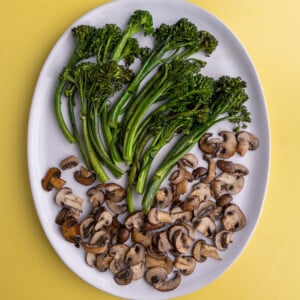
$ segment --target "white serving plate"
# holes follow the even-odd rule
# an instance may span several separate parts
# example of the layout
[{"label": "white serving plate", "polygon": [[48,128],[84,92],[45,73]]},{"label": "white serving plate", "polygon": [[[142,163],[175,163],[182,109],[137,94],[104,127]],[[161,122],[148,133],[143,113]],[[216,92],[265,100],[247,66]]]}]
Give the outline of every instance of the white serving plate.
[{"label": "white serving plate", "polygon": [[[28,129],[28,163],[31,187],[35,206],[42,226],[52,246],[62,260],[74,273],[93,286],[108,293],[122,298],[135,299],[164,299],[177,297],[200,289],[219,277],[238,257],[245,247],[255,228],[262,209],[269,175],[270,145],[269,125],[266,106],[261,86],[254,66],[245,49],[229,28],[213,15],[199,7],[181,0],[153,0],[149,1],[131,0],[122,0],[109,3],[96,8],[84,15],[72,24],[59,39],[53,48],[46,61],[39,76],[31,106]],[[55,191],[47,192],[42,190],[41,179],[49,167],[58,165],[61,160],[71,154],[78,154],[76,146],[68,143],[61,133],[56,121],[53,108],[53,95],[57,77],[72,51],[72,37],[69,29],[80,24],[87,24],[99,26],[109,23],[116,23],[121,27],[125,26],[128,18],[135,9],[148,9],[153,16],[154,24],[158,25],[163,22],[172,24],[180,18],[184,16],[197,25],[199,29],[208,30],[218,39],[219,45],[217,49],[208,60],[205,69],[206,74],[215,77],[223,75],[240,76],[248,83],[247,92],[250,99],[247,104],[252,116],[252,121],[247,130],[254,133],[259,137],[260,143],[259,149],[249,153],[243,158],[236,156],[233,160],[244,163],[250,170],[250,174],[246,179],[244,190],[234,198],[234,202],[241,207],[247,218],[247,226],[241,231],[234,235],[234,241],[227,251],[221,253],[222,261],[216,261],[209,259],[203,264],[198,263],[195,272],[190,276],[182,277],[182,282],[179,288],[170,292],[164,293],[156,291],[143,280],[136,281],[127,286],[120,286],[116,284],[109,272],[101,273],[85,264],[83,249],[76,249],[73,244],[68,243],[63,239],[58,227],[54,222],[59,209],[55,204],[53,199]],[[64,177],[75,193],[83,195],[86,190],[74,183],[71,171],[65,171]],[[215,132],[233,128],[228,123],[221,123],[210,130]],[[89,212],[89,203],[84,203],[85,212]],[[124,178],[119,183],[125,184]]]}]

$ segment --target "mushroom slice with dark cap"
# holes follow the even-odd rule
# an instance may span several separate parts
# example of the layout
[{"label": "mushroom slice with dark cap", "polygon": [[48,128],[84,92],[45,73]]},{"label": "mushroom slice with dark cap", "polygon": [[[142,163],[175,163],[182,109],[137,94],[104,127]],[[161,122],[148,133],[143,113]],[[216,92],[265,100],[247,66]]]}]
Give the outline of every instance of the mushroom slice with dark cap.
[{"label": "mushroom slice with dark cap", "polygon": [[125,220],[125,225],[128,230],[132,230],[134,228],[140,231],[143,229],[144,223],[144,212],[142,211],[137,211],[127,216]]},{"label": "mushroom slice with dark cap", "polygon": [[184,233],[180,231],[177,231],[174,233],[173,242],[176,249],[179,253],[184,254],[188,253],[190,249],[193,242],[193,240],[189,235]]},{"label": "mushroom slice with dark cap", "polygon": [[173,199],[173,193],[171,189],[169,188],[162,188],[157,191],[155,199],[155,203],[156,207],[161,209],[166,208],[170,205]]},{"label": "mushroom slice with dark cap", "polygon": [[94,218],[92,217],[88,217],[81,221],[79,228],[80,235],[82,239],[87,239],[88,237],[91,233],[93,229],[95,222]]},{"label": "mushroom slice with dark cap", "polygon": [[52,167],[48,169],[44,177],[41,182],[43,189],[47,191],[51,191],[53,187],[59,190],[66,184],[66,181],[61,178],[61,170],[55,167]]},{"label": "mushroom slice with dark cap", "polygon": [[72,155],[70,156],[69,156],[61,161],[60,164],[61,169],[64,170],[70,169],[76,167],[78,165],[79,161],[78,157],[77,157],[73,155]]},{"label": "mushroom slice with dark cap", "polygon": [[122,285],[127,285],[132,282],[133,278],[133,273],[131,269],[129,268],[120,271],[114,275],[114,279],[117,284]]},{"label": "mushroom slice with dark cap", "polygon": [[232,174],[238,176],[244,176],[249,174],[249,170],[243,165],[241,164],[231,162],[233,161],[222,160],[218,160],[217,163],[218,168],[224,172]]},{"label": "mushroom slice with dark cap", "polygon": [[178,256],[177,258],[176,256],[174,263],[174,267],[180,271],[183,275],[189,275],[193,273],[195,269],[196,265],[196,262],[194,258],[190,256]]},{"label": "mushroom slice with dark cap", "polygon": [[216,204],[214,201],[210,200],[206,200],[206,201],[201,202],[197,208],[193,210],[194,217],[197,218],[210,217],[213,212],[214,212],[216,208]]},{"label": "mushroom slice with dark cap", "polygon": [[227,159],[231,157],[235,154],[237,147],[237,142],[236,137],[234,133],[230,131],[220,131],[219,134],[223,139],[222,143],[221,143],[219,148],[217,151],[216,156],[220,158]]},{"label": "mushroom slice with dark cap", "polygon": [[89,197],[89,201],[91,205],[93,208],[98,207],[99,207],[104,203],[105,199],[105,195],[103,191],[98,189],[94,187],[91,187],[87,192],[87,196]]},{"label": "mushroom slice with dark cap", "polygon": [[237,147],[236,152],[243,156],[247,153],[248,150],[256,150],[259,146],[259,139],[253,134],[249,132],[243,131],[241,131],[236,134],[237,143]]},{"label": "mushroom slice with dark cap", "polygon": [[160,210],[154,207],[152,207],[147,216],[148,221],[152,224],[155,225],[161,223],[167,223],[169,224],[173,222],[172,218],[169,212],[164,210]]},{"label": "mushroom slice with dark cap", "polygon": [[230,194],[233,195],[238,194],[242,189],[244,185],[244,182],[245,180],[243,176],[236,176],[232,174],[223,172],[224,173],[222,173],[216,177],[216,180],[220,182],[226,184],[222,186],[223,190],[224,192],[224,190]]},{"label": "mushroom slice with dark cap", "polygon": [[110,263],[109,269],[115,274],[119,272],[120,271],[127,269],[128,267],[125,263],[125,258],[127,253],[130,248],[128,245],[121,243],[120,243],[112,246],[109,251],[109,255],[113,258],[111,262]]},{"label": "mushroom slice with dark cap", "polygon": [[106,202],[109,209],[114,213],[118,215],[123,214],[126,212],[127,212],[127,203],[125,201],[119,202],[114,202],[110,200],[107,200]]},{"label": "mushroom slice with dark cap", "polygon": [[209,184],[215,178],[216,174],[216,161],[213,157],[206,155],[204,155],[204,158],[207,162],[208,163],[207,174],[205,177],[201,178],[201,182],[206,183],[204,184]]},{"label": "mushroom slice with dark cap", "polygon": [[105,183],[106,195],[106,199],[111,201],[117,203],[121,201],[125,198],[126,194],[126,190],[121,186],[119,184],[113,183],[107,183],[106,185]]},{"label": "mushroom slice with dark cap", "polygon": [[212,238],[214,235],[216,231],[216,225],[214,221],[211,218],[207,217],[201,217],[203,218],[196,219],[194,222],[195,229],[199,232],[204,236],[208,238]]},{"label": "mushroom slice with dark cap", "polygon": [[158,267],[153,267],[155,268],[151,268],[146,271],[145,276],[146,281],[152,286],[156,289],[160,291],[170,291],[176,288],[180,285],[181,281],[181,277],[179,272],[174,272],[175,276],[171,279],[167,279],[167,274],[164,268]]},{"label": "mushroom slice with dark cap", "polygon": [[85,260],[88,266],[93,267],[94,267],[96,263],[96,259],[97,255],[93,253],[86,253],[86,255]]},{"label": "mushroom slice with dark cap", "polygon": [[211,245],[208,245],[204,240],[200,239],[195,243],[192,251],[194,259],[199,262],[202,262],[206,260],[206,258],[213,258],[219,260],[221,260],[221,258],[218,253],[217,248]]},{"label": "mushroom slice with dark cap", "polygon": [[216,153],[216,152],[220,146],[222,139],[220,138],[212,138],[213,134],[211,133],[205,133],[198,143],[199,148],[205,153],[208,154],[212,154]]},{"label": "mushroom slice with dark cap", "polygon": [[223,226],[225,230],[236,232],[244,228],[246,224],[246,218],[244,214],[240,208],[235,204],[229,204],[224,210],[222,221]]},{"label": "mushroom slice with dark cap", "polygon": [[172,243],[169,241],[168,236],[168,232],[166,231],[160,231],[162,232],[157,232],[157,246],[158,250],[162,252],[166,252],[172,249],[173,247]]},{"label": "mushroom slice with dark cap", "polygon": [[145,249],[142,245],[137,243],[132,245],[126,254],[125,259],[125,264],[128,266],[133,266],[143,261],[145,257]]},{"label": "mushroom slice with dark cap", "polygon": [[198,159],[197,156],[191,153],[188,153],[184,155],[180,161],[182,162],[184,166],[188,167],[193,169],[197,167],[198,163]]},{"label": "mushroom slice with dark cap", "polygon": [[96,256],[95,265],[98,271],[103,272],[107,271],[109,268],[111,262],[113,258],[106,252],[99,254]]},{"label": "mushroom slice with dark cap", "polygon": [[232,238],[233,233],[232,231],[222,230],[216,233],[214,241],[215,241],[215,245],[217,249],[223,251],[227,249],[229,244],[232,243],[231,236]]},{"label": "mushroom slice with dark cap", "polygon": [[164,254],[160,252],[156,252],[152,250],[148,250],[146,255],[145,258],[145,264],[146,268],[161,267],[162,267],[166,270],[167,274],[171,273],[173,269],[173,262],[171,258],[166,254]]},{"label": "mushroom slice with dark cap", "polygon": [[139,231],[135,229],[133,229],[131,235],[132,240],[134,243],[138,243],[142,245],[144,248],[148,248],[151,246],[152,242],[153,232],[151,231]]},{"label": "mushroom slice with dark cap", "polygon": [[65,239],[70,242],[73,243],[77,244],[79,242],[80,238],[79,229],[79,225],[76,219],[72,218],[68,218],[62,223],[61,227],[61,231]]},{"label": "mushroom slice with dark cap", "polygon": [[96,223],[94,227],[94,230],[97,231],[103,228],[107,228],[112,223],[113,219],[112,214],[108,211],[105,209],[103,209],[100,213],[95,216],[95,219]]},{"label": "mushroom slice with dark cap", "polygon": [[91,185],[95,182],[96,178],[96,177],[95,173],[89,170],[84,167],[81,167],[79,171],[78,169],[74,174],[74,177],[77,182],[83,185],[87,186]]}]

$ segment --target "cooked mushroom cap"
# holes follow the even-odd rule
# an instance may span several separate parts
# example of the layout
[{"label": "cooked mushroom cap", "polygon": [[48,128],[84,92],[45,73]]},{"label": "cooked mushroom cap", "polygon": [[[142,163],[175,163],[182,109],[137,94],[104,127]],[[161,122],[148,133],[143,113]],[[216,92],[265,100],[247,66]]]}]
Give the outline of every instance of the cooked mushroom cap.
[{"label": "cooked mushroom cap", "polygon": [[195,226],[195,229],[199,232],[204,236],[208,238],[209,238],[213,237],[216,231],[216,225],[214,221],[211,218],[207,217],[203,217],[198,219],[197,218],[194,222]]},{"label": "cooked mushroom cap", "polygon": [[230,131],[222,131],[218,133],[223,139],[222,143],[220,144],[220,148],[218,149],[217,154],[216,156],[222,158],[227,159],[231,157],[235,154],[237,147],[237,142],[236,137],[234,133]]},{"label": "cooked mushroom cap", "polygon": [[95,221],[93,217],[87,217],[86,219],[82,220],[79,227],[80,235],[82,239],[87,239],[88,237],[91,233],[93,229],[95,222]]},{"label": "cooked mushroom cap", "polygon": [[157,245],[157,249],[162,252],[166,252],[172,249],[173,247],[172,243],[169,242],[167,231],[157,232],[157,242],[156,240]]},{"label": "cooked mushroom cap", "polygon": [[196,261],[201,262],[206,261],[204,260],[208,257],[213,258],[219,260],[221,260],[221,258],[219,255],[216,247],[209,245],[203,240],[199,240],[194,244],[193,251],[193,257],[194,257]]},{"label": "cooked mushroom cap", "polygon": [[195,269],[196,265],[196,262],[194,258],[190,256],[178,256],[177,258],[176,256],[174,263],[174,267],[180,271],[183,275],[189,275],[193,273]]},{"label": "cooked mushroom cap", "polygon": [[132,240],[134,243],[138,243],[142,245],[143,245],[144,248],[148,248],[151,246],[152,242],[153,232],[151,231],[139,231],[133,228],[131,236]]},{"label": "cooked mushroom cap", "polygon": [[94,230],[97,231],[105,227],[106,229],[111,224],[113,219],[112,215],[109,211],[105,210],[104,209],[101,213],[97,214],[97,216],[95,218],[96,223],[94,227]]},{"label": "cooked mushroom cap", "polygon": [[198,145],[201,150],[205,153],[208,154],[212,154],[216,152],[220,146],[222,139],[220,138],[212,138],[213,134],[211,133],[207,133],[203,135],[203,136],[199,141]]},{"label": "cooked mushroom cap", "polygon": [[128,266],[133,266],[138,264],[144,260],[145,256],[145,248],[140,244],[135,244],[131,246],[126,255],[125,260],[125,264]]},{"label": "cooked mushroom cap", "polygon": [[119,202],[115,202],[108,200],[106,202],[109,209],[114,213],[118,215],[123,214],[126,212],[127,212],[127,203],[125,201]]},{"label": "cooked mushroom cap", "polygon": [[148,283],[152,286],[162,282],[165,282],[167,278],[167,271],[162,267],[152,267],[154,268],[149,268],[145,273],[145,278],[147,282]]},{"label": "cooked mushroom cap", "polygon": [[105,195],[103,191],[95,188],[95,187],[91,188],[87,191],[87,196],[89,197],[89,201],[93,208],[98,207],[99,207],[104,203],[105,199]]},{"label": "cooked mushroom cap", "polygon": [[237,147],[236,152],[243,156],[247,153],[248,150],[256,150],[259,146],[259,140],[254,134],[244,131],[240,131],[242,132],[237,133],[236,137],[237,141]]},{"label": "cooked mushroom cap", "polygon": [[192,171],[192,173],[194,180],[197,180],[206,175],[207,175],[207,168],[201,166],[199,167],[198,167]]},{"label": "cooked mushroom cap", "polygon": [[115,282],[120,285],[128,285],[133,279],[133,273],[131,269],[124,269],[126,270],[122,270],[115,274],[114,277]]},{"label": "cooked mushroom cap", "polygon": [[173,193],[171,189],[169,188],[162,188],[157,191],[155,199],[155,203],[156,207],[161,208],[161,209],[166,208],[169,206],[173,199]]},{"label": "cooked mushroom cap", "polygon": [[222,223],[225,230],[235,232],[240,230],[244,228],[246,224],[246,218],[244,214],[240,208],[235,204],[230,204],[225,208],[224,213],[224,215],[222,219]]},{"label": "cooked mushroom cap", "polygon": [[109,267],[112,260],[112,258],[106,251],[105,253],[99,254],[96,257],[96,259],[95,264],[97,269],[101,272],[105,272]]},{"label": "cooked mushroom cap", "polygon": [[147,216],[148,221],[152,224],[155,225],[161,223],[172,223],[173,221],[168,211],[160,210],[156,209],[158,208],[153,207],[149,212]]},{"label": "cooked mushroom cap", "polygon": [[191,153],[188,153],[186,154],[182,157],[181,162],[182,162],[184,166],[189,167],[193,169],[197,167],[198,163],[198,159],[197,156]]},{"label": "cooked mushroom cap", "polygon": [[173,269],[173,262],[171,258],[168,255],[160,253],[157,253],[153,251],[148,251],[145,257],[145,266],[148,268],[158,267],[162,267],[166,270],[167,274],[171,273]]},{"label": "cooked mushroom cap", "polygon": [[195,217],[197,218],[210,217],[213,212],[214,212],[216,208],[216,204],[214,201],[210,200],[206,200],[201,203],[200,204],[193,212]]},{"label": "cooked mushroom cap", "polygon": [[53,188],[52,187],[56,188],[58,190],[62,188],[65,184],[66,183],[63,179],[59,178],[61,177],[61,172],[58,168],[54,167],[50,167],[52,168],[49,168],[41,182],[44,190],[49,191]]},{"label": "cooked mushroom cap", "polygon": [[176,231],[173,238],[174,245],[176,249],[179,253],[184,254],[188,253],[192,244],[193,240],[189,235],[184,233],[180,231]]},{"label": "cooked mushroom cap", "polygon": [[130,268],[133,274],[133,279],[131,280],[137,280],[143,278],[145,271],[145,266],[143,262],[141,262],[135,265],[131,266],[130,267]]},{"label": "cooked mushroom cap", "polygon": [[226,184],[225,187],[226,192],[227,192],[232,195],[234,195],[240,192],[242,189],[244,185],[244,177],[242,176],[237,176],[227,173],[224,172],[222,173],[216,177],[216,180],[220,181]]},{"label": "cooked mushroom cap", "polygon": [[128,230],[132,230],[134,228],[140,231],[143,229],[144,221],[144,212],[142,211],[138,211],[136,212],[131,214],[126,217],[125,221],[125,225]]},{"label": "cooked mushroom cap", "polygon": [[87,186],[91,185],[95,182],[96,178],[96,176],[94,172],[90,171],[84,167],[81,167],[80,170],[79,170],[74,173],[74,177],[76,181],[83,185]]},{"label": "cooked mushroom cap", "polygon": [[79,161],[78,157],[77,157],[73,155],[71,156],[70,156],[64,159],[60,162],[60,166],[62,170],[65,170],[73,168],[77,166],[79,162]]},{"label": "cooked mushroom cap", "polygon": [[206,177],[203,178],[202,177],[201,182],[208,184],[209,183],[215,178],[216,174],[216,160],[212,157],[205,155],[204,158],[207,162],[208,164],[207,173]]},{"label": "cooked mushroom cap", "polygon": [[244,165],[233,163],[232,161],[222,160],[218,160],[217,162],[217,166],[224,172],[232,174],[237,176],[241,176],[248,175],[249,171]]},{"label": "cooked mushroom cap", "polygon": [[232,242],[231,238],[233,234],[233,232],[232,231],[222,230],[215,235],[215,245],[217,249],[223,251],[227,249],[229,244]]},{"label": "cooked mushroom cap", "polygon": [[218,206],[223,206],[221,207],[228,205],[233,199],[232,195],[228,193],[222,195],[216,199],[216,202]]},{"label": "cooked mushroom cap", "polygon": [[75,244],[79,242],[80,238],[79,231],[79,225],[77,221],[73,218],[69,218],[65,220],[61,226],[61,231],[65,239],[70,242]]},{"label": "cooked mushroom cap", "polygon": [[169,179],[171,183],[171,184],[176,185],[185,180],[185,169],[183,168],[178,168],[180,169],[176,169],[170,176]]}]

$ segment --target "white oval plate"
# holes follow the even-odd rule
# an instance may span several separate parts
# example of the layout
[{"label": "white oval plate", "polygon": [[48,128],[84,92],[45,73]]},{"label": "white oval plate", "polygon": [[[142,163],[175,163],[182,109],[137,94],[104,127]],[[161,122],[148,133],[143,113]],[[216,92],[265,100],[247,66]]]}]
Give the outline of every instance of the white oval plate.
[{"label": "white oval plate", "polygon": [[[36,86],[30,113],[28,132],[28,160],[30,180],[35,206],[42,226],[51,244],[65,264],[80,277],[93,286],[106,292],[122,298],[135,299],[163,299],[177,297],[200,289],[220,276],[237,258],[245,247],[254,230],[260,215],[264,200],[269,173],[270,147],[268,117],[261,86],[254,67],[244,48],[232,32],[217,18],[201,8],[181,0],[154,0],[148,1],[132,0],[112,1],[87,13],[70,26],[61,37],[53,48],[43,67]],[[172,24],[182,17],[187,17],[201,29],[210,31],[220,41],[217,49],[207,61],[205,72],[209,75],[215,77],[222,75],[240,76],[248,83],[247,92],[250,98],[247,105],[252,114],[252,122],[247,130],[256,134],[260,140],[260,146],[258,150],[247,154],[245,158],[235,157],[234,159],[243,163],[250,169],[243,191],[233,199],[242,208],[248,220],[247,225],[243,230],[234,235],[234,239],[227,251],[220,253],[223,261],[216,261],[209,259],[203,264],[198,263],[196,270],[191,276],[183,276],[181,286],[173,291],[165,293],[158,292],[142,280],[137,281],[127,286],[117,286],[109,272],[101,273],[90,267],[85,263],[83,250],[75,248],[73,244],[67,243],[62,237],[58,227],[54,222],[59,209],[54,202],[54,191],[46,192],[41,189],[41,179],[49,167],[57,165],[62,159],[71,154],[78,154],[76,146],[69,144],[62,135],[57,125],[53,109],[53,95],[57,77],[68,58],[73,48],[72,39],[70,28],[80,24],[88,24],[99,26],[109,23],[116,23],[121,27],[125,26],[128,18],[135,9],[146,9],[151,12],[156,26],[163,22]],[[72,172],[67,170],[62,174],[76,194],[84,195],[85,190],[73,183]],[[216,132],[227,128],[232,129],[225,123],[212,128]],[[85,203],[85,212],[89,212],[89,204]]]}]

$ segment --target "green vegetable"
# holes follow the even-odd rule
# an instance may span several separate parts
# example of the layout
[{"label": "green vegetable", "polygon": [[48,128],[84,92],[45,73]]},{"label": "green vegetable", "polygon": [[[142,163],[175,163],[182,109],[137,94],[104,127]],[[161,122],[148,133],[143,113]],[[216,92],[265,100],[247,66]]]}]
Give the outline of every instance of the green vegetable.
[{"label": "green vegetable", "polygon": [[187,153],[210,127],[217,123],[225,120],[229,120],[237,125],[236,130],[247,125],[245,124],[251,121],[250,115],[244,103],[249,99],[245,91],[246,83],[239,77],[234,78],[227,76],[223,76],[216,81],[215,90],[210,103],[206,122],[201,126],[195,126],[188,135],[183,135],[169,153],[165,157],[162,164],[155,172],[150,181],[143,199],[143,207],[146,214],[149,211],[153,203],[157,191],[163,181],[177,162]]}]

